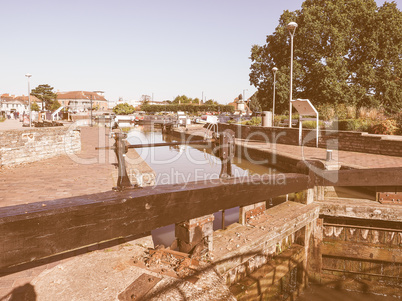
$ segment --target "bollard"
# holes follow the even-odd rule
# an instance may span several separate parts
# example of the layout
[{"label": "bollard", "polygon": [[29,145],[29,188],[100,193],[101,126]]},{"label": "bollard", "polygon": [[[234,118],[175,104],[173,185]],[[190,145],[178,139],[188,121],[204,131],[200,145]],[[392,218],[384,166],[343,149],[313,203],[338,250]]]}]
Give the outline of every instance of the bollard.
[{"label": "bollard", "polygon": [[271,111],[263,111],[262,114],[262,126],[265,127],[271,127],[273,126],[273,122],[272,113]]},{"label": "bollard", "polygon": [[328,161],[332,161],[332,150],[328,150],[327,148],[326,155],[326,159],[327,163]]}]

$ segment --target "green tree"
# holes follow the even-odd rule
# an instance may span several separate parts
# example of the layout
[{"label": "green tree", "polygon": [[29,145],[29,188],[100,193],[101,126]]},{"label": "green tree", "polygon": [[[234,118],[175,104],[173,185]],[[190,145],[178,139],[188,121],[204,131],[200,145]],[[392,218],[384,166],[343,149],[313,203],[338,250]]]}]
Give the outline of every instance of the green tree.
[{"label": "green tree", "polygon": [[378,33],[378,50],[375,62],[377,68],[375,68],[375,79],[374,88],[375,97],[384,107],[388,111],[392,113],[400,112],[402,109],[402,58],[402,12],[397,7],[395,2],[389,3],[385,2],[378,10],[376,18],[376,22]]},{"label": "green tree", "polygon": [[38,86],[30,92],[32,93],[30,94],[41,100],[42,104],[42,108],[48,110],[56,110],[59,106],[60,108],[60,104],[57,100],[57,94],[53,92],[54,88],[47,84],[43,84]]},{"label": "green tree", "polygon": [[39,111],[40,109],[39,105],[35,102],[34,102],[32,103],[31,104],[31,111]]},{"label": "green tree", "polygon": [[206,101],[205,104],[206,105],[218,105],[218,102],[215,101],[211,99],[210,99]]},{"label": "green tree", "polygon": [[254,45],[251,50],[251,66],[250,81],[258,90],[258,97],[264,109],[272,107],[273,79],[272,69],[275,65],[278,69],[276,76],[276,107],[279,112],[285,112],[289,105],[290,59],[290,38],[286,25],[293,20],[298,23],[294,43],[293,98],[308,98],[316,105],[330,104],[335,105],[345,103],[360,106],[377,106],[381,103],[386,109],[394,111],[402,109],[401,86],[400,78],[402,70],[400,55],[402,51],[401,39],[402,21],[401,12],[397,8],[395,3],[385,3],[379,9],[374,0],[304,0],[301,9],[293,12],[285,11],[280,17],[278,26],[273,34],[266,37],[267,44],[262,46]]},{"label": "green tree", "polygon": [[185,95],[180,95],[182,96],[177,96],[173,101],[173,103],[178,104],[186,104],[191,102],[191,98],[189,98]]},{"label": "green tree", "polygon": [[249,107],[252,112],[261,112],[262,110],[261,106],[259,102],[258,97],[257,98],[258,93],[254,93],[251,97],[250,100]]},{"label": "green tree", "polygon": [[127,103],[122,103],[120,104],[119,104],[114,107],[113,108],[113,112],[118,115],[126,115],[131,114],[135,112],[135,108]]}]

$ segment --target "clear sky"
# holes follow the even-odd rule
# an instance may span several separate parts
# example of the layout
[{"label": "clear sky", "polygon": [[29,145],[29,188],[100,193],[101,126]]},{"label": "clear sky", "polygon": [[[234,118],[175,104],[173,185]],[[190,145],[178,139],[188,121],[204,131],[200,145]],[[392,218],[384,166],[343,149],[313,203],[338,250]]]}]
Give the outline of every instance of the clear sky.
[{"label": "clear sky", "polygon": [[[32,74],[31,89],[40,84],[49,84],[60,91],[84,90],[88,91],[103,90],[108,100],[115,101],[120,97],[126,100],[139,99],[143,94],[154,95],[155,100],[171,99],[178,95],[201,98],[203,91],[205,97],[223,103],[230,102],[247,88],[246,97],[250,96],[257,90],[249,84],[250,52],[252,44],[264,45],[266,35],[272,34],[283,11],[300,9],[303,0],[123,0],[34,0],[0,0],[0,50],[0,93],[27,94],[27,80],[24,75],[28,73]],[[377,0],[378,5],[382,4],[384,0]],[[402,0],[396,0],[399,8]]]}]

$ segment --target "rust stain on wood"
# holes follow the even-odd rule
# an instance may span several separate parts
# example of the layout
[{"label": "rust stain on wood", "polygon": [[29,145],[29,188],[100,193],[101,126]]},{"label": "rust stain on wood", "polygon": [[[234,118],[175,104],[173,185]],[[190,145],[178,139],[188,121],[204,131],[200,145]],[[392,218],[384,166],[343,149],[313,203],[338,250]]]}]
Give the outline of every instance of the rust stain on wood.
[{"label": "rust stain on wood", "polygon": [[377,196],[377,200],[381,203],[383,204],[402,205],[402,192],[378,192]]},{"label": "rust stain on wood", "polygon": [[162,279],[145,273],[142,273],[128,288],[127,286],[126,290],[119,294],[118,299],[121,301],[131,301],[135,300],[136,301],[141,300],[158,282]]}]

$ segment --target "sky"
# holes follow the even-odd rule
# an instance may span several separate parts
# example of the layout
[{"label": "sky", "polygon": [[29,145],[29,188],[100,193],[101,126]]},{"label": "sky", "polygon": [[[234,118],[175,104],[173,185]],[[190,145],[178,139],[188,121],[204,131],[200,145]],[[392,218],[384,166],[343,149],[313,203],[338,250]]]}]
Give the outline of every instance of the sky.
[{"label": "sky", "polygon": [[[139,100],[143,94],[153,96],[155,101],[170,100],[179,95],[210,99],[226,104],[244,92],[247,99],[257,90],[249,82],[251,46],[255,44],[263,45],[267,36],[274,32],[283,11],[300,9],[303,0],[201,0],[71,0],[0,0],[1,23],[0,32],[0,94],[7,93],[18,95],[28,94],[27,73],[33,74],[30,80],[31,89],[41,84],[49,84],[57,91],[104,91],[106,99],[114,102],[121,97],[124,101]],[[402,0],[396,0],[400,9]],[[377,0],[379,6],[384,0]]]}]

